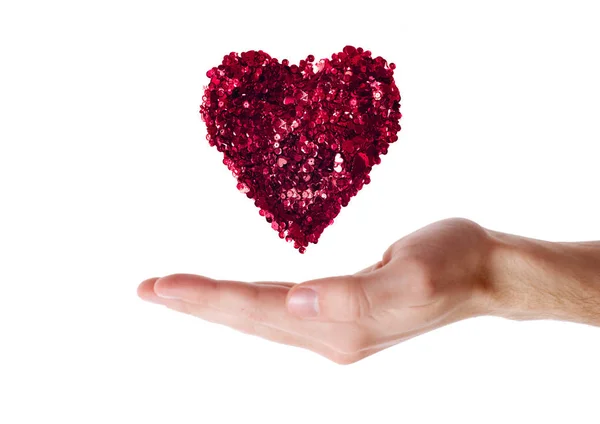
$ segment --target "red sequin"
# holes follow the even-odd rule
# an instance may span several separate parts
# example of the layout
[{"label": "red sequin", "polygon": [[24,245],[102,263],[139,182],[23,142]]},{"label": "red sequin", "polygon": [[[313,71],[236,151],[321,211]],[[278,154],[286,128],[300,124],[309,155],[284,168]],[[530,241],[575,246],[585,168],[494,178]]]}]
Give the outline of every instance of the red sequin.
[{"label": "red sequin", "polygon": [[309,243],[316,244],[323,231],[364,185],[370,182],[369,174],[373,166],[380,163],[380,156],[387,153],[389,145],[398,139],[397,134],[400,129],[400,94],[393,78],[395,65],[380,57],[372,58],[370,51],[346,45],[343,51],[315,63],[312,54],[294,66],[284,59],[281,63],[262,51],[250,51],[239,54],[232,53],[224,57],[222,64],[208,71],[209,84],[205,90],[200,112],[208,130],[207,141],[224,155],[224,162],[236,177],[238,190],[253,199],[261,214],[281,238],[293,243],[302,254]]}]

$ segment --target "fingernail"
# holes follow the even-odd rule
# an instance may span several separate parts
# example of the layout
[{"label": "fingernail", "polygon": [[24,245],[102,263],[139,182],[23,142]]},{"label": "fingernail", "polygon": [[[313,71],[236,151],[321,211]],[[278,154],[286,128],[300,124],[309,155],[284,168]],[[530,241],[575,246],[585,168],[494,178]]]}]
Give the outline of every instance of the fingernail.
[{"label": "fingernail", "polygon": [[172,286],[165,284],[166,280],[161,283],[162,278],[159,278],[154,285],[154,291],[157,296],[164,299],[181,299],[184,293],[181,293],[177,286]]},{"label": "fingernail", "polygon": [[318,295],[316,291],[308,288],[299,288],[292,292],[287,304],[289,312],[301,317],[314,317],[318,315],[319,311]]}]

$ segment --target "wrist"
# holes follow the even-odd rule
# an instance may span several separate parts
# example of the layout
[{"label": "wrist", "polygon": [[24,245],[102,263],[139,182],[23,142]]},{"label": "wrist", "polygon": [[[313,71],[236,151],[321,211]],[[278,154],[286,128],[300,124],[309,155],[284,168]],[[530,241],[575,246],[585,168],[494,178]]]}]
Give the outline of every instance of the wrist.
[{"label": "wrist", "polygon": [[488,230],[489,238],[489,247],[483,284],[484,314],[519,320],[554,319],[600,325],[600,243],[558,243],[525,238]]}]

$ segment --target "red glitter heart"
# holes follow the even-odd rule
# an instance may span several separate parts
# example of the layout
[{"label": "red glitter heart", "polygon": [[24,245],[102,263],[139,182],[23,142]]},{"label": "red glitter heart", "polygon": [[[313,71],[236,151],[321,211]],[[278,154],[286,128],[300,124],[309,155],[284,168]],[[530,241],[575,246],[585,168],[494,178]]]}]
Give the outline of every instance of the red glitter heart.
[{"label": "red glitter heart", "polygon": [[386,154],[390,143],[397,141],[400,128],[400,94],[393,78],[394,65],[380,57],[372,58],[370,51],[347,46],[342,51],[313,65],[314,56],[310,55],[298,65],[290,65],[286,59],[281,62],[262,51],[250,51],[239,54],[231,53],[224,57],[222,64],[206,72],[211,81],[205,90],[200,112],[208,130],[207,141],[224,154],[224,163],[238,180],[238,189],[254,200],[259,212],[279,234],[303,253],[310,242],[316,244],[323,231],[364,185],[370,182],[369,174],[373,166],[380,163],[380,155]]}]

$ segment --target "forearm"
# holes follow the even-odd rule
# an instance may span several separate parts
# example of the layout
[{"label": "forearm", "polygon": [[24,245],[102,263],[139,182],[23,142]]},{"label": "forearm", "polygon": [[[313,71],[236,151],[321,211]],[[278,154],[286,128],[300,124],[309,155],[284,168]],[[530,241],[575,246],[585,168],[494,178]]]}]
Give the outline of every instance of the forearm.
[{"label": "forearm", "polygon": [[484,284],[486,303],[486,313],[513,319],[555,319],[583,323],[600,326],[600,242],[556,243],[526,238],[490,231],[490,250]]}]

